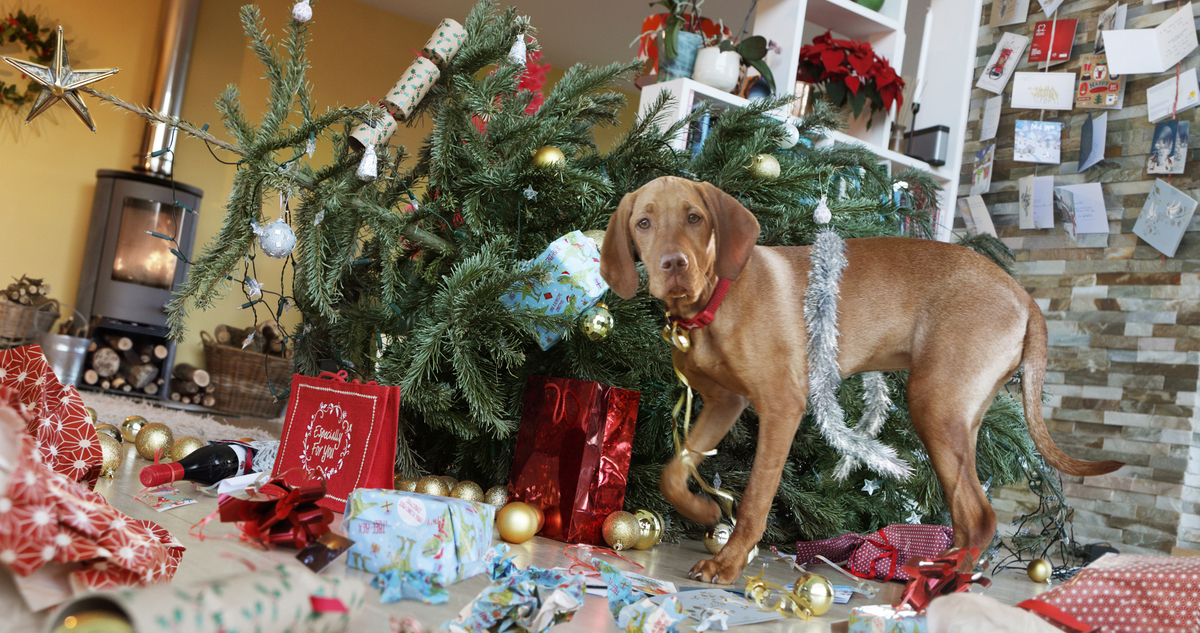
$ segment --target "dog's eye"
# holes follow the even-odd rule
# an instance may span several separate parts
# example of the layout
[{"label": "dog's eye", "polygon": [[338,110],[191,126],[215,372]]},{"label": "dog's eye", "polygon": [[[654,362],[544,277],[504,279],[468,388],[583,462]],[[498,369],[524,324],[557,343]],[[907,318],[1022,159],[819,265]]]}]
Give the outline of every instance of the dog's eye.
[{"label": "dog's eye", "polygon": [[643,218],[637,224],[638,228],[643,229],[648,229],[650,226],[650,220]]},{"label": "dog's eye", "polygon": [[699,223],[702,219],[699,215],[695,213],[691,213],[688,217],[688,224],[695,224]]}]

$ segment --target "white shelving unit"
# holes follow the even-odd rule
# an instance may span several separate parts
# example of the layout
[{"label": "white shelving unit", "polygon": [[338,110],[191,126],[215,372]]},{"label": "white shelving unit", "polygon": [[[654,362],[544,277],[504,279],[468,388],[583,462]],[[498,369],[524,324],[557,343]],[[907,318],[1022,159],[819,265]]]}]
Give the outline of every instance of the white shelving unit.
[{"label": "white shelving unit", "polygon": [[[851,122],[845,133],[829,133],[824,142],[863,145],[898,170],[916,168],[929,172],[945,189],[940,203],[937,239],[949,239],[955,205],[975,62],[974,53],[978,33],[982,0],[886,0],[878,13],[849,0],[759,0],[753,32],[775,42],[782,52],[767,57],[779,91],[786,92],[797,73],[800,48],[828,29],[837,37],[866,41],[902,75],[915,76],[926,6],[933,10],[924,92],[916,122],[917,129],[940,124],[950,128],[946,165],[937,167],[888,149],[894,113],[875,118],[869,131],[864,118]],[[640,108],[643,112],[664,90],[674,95],[675,111],[670,114],[670,123],[681,119],[700,99],[707,100],[717,109],[744,107],[748,101],[687,78],[643,87]],[[917,46],[907,46],[906,31],[913,31]],[[682,149],[686,142],[685,134],[676,140],[675,147]],[[786,121],[790,113],[778,112],[775,116]],[[917,15],[909,15],[910,4]]]}]

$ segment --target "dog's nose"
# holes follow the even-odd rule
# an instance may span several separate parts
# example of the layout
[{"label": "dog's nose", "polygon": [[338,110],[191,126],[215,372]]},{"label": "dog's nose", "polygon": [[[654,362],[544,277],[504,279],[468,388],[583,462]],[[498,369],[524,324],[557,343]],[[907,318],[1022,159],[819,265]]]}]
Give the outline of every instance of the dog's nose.
[{"label": "dog's nose", "polygon": [[681,253],[665,254],[661,259],[660,264],[661,268],[666,272],[677,272],[685,270],[688,266],[688,261],[686,256]]}]

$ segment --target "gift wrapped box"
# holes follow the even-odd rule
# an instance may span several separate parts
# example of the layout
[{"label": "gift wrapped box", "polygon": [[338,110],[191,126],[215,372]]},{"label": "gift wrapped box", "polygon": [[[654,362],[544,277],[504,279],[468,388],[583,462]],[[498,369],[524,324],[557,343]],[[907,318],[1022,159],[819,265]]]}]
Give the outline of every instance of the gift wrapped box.
[{"label": "gift wrapped box", "polygon": [[374,574],[394,569],[402,572],[423,571],[435,576],[441,584],[450,584],[485,571],[484,557],[491,545],[495,508],[489,504],[401,491],[376,489],[357,489],[347,499],[342,529],[355,544],[348,550],[347,565]]},{"label": "gift wrapped box", "polygon": [[926,617],[911,610],[899,610],[894,607],[886,605],[867,605],[852,609],[848,624],[848,633],[928,633]]},{"label": "gift wrapped box", "polygon": [[[540,281],[528,283],[501,297],[499,301],[513,308],[522,307],[541,314],[554,315],[562,314],[575,315],[597,303],[608,288],[599,271],[600,253],[594,241],[579,231],[573,231],[552,242],[540,256],[527,263],[531,265],[544,264],[548,271]],[[561,339],[560,334],[544,328],[535,328],[534,334],[543,350],[548,349]]]},{"label": "gift wrapped box", "polygon": [[1200,558],[1171,556],[1139,556],[1107,554],[1086,567],[1064,584],[1037,596],[1036,600],[1052,605],[1090,626],[1099,627],[1106,633],[1116,633],[1140,631],[1195,631],[1200,617]]},{"label": "gift wrapped box", "polygon": [[886,582],[894,579],[905,580],[911,578],[902,566],[913,556],[933,557],[948,548],[953,541],[953,530],[949,527],[937,525],[909,524],[896,524],[867,535],[847,534],[826,540],[797,543],[797,564],[805,565],[814,561],[818,554],[837,563],[844,563],[844,567],[856,576]]},{"label": "gift wrapped box", "polygon": [[531,376],[526,389],[510,477],[509,500],[525,501],[542,508],[546,519],[540,535],[567,542],[604,545],[601,530],[604,519],[614,511],[622,511],[640,393],[582,380]]}]

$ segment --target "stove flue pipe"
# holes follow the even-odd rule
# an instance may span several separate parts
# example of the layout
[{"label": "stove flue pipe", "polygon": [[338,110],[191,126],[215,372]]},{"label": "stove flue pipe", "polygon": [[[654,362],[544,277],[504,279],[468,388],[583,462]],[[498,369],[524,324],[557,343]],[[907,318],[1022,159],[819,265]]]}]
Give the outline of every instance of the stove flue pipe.
[{"label": "stove flue pipe", "polygon": [[[178,117],[180,114],[195,32],[200,0],[166,0],[160,27],[161,41],[157,72],[149,107],[166,115]],[[150,156],[156,151],[172,147],[175,131],[161,124],[149,123],[143,139],[139,162],[133,167],[138,171],[165,176],[171,175],[173,164],[173,153],[167,152],[160,156]]]}]

